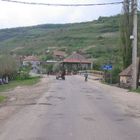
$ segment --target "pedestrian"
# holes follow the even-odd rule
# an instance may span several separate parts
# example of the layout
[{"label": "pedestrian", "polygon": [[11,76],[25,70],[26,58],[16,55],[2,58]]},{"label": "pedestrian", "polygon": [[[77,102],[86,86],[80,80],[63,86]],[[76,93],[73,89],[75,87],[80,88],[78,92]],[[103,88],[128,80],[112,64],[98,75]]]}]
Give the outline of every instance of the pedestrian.
[{"label": "pedestrian", "polygon": [[61,75],[61,77],[64,81],[65,79],[66,72],[65,69],[63,69]]},{"label": "pedestrian", "polygon": [[50,74],[49,70],[47,73],[47,76],[51,75]]},{"label": "pedestrian", "polygon": [[86,82],[88,78],[88,75],[87,70],[84,75],[85,79]]}]

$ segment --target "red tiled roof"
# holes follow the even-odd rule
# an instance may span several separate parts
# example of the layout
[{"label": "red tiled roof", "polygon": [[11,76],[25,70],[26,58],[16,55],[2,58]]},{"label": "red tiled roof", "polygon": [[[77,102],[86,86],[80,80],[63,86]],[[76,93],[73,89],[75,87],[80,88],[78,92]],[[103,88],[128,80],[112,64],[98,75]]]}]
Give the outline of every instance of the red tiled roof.
[{"label": "red tiled roof", "polygon": [[132,65],[130,65],[130,66],[123,70],[119,75],[120,76],[131,76],[132,74]]},{"label": "red tiled roof", "polygon": [[63,56],[63,57],[67,54],[65,52],[61,51],[59,51],[55,50],[54,52],[53,50],[53,55],[58,56]]},{"label": "red tiled roof", "polygon": [[[120,73],[119,76],[131,76],[132,74],[132,64],[129,66]],[[139,72],[139,67],[140,59],[138,57],[137,59],[137,69]]]},{"label": "red tiled roof", "polygon": [[74,53],[67,58],[63,60],[63,62],[72,63],[91,63],[91,62],[85,59],[85,57],[77,53]]},{"label": "red tiled roof", "polygon": [[29,56],[25,57],[23,61],[40,61],[38,57],[34,56]]}]

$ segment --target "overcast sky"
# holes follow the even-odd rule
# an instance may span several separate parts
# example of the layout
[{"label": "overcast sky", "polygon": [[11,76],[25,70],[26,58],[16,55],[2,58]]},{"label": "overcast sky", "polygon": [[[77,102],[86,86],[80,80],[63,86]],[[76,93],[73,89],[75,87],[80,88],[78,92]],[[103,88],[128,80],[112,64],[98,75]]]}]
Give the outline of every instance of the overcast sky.
[{"label": "overcast sky", "polygon": [[[121,12],[122,6],[122,5],[99,6],[83,7],[58,7],[46,6],[28,5],[13,3],[5,2],[0,0],[0,29],[5,28],[17,27],[35,25],[41,24],[56,23],[71,23],[80,22],[91,21],[96,19],[100,16],[108,16],[117,14]],[[97,3],[122,1],[120,0],[17,0],[20,1],[36,2],[51,3],[62,3],[66,4],[77,3]]]}]

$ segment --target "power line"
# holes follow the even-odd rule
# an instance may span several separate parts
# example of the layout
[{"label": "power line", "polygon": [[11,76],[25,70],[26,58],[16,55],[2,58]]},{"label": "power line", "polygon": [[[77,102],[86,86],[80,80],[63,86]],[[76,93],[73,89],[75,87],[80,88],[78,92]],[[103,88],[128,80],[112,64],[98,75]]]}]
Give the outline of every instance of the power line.
[{"label": "power line", "polygon": [[123,1],[117,2],[104,3],[100,3],[92,4],[94,3],[88,4],[57,4],[47,3],[43,3],[29,2],[22,1],[12,0],[1,0],[1,1],[13,3],[25,4],[32,5],[36,5],[51,6],[64,6],[62,7],[67,6],[72,7],[76,7],[80,6],[78,7],[82,6],[80,7],[85,6],[83,7],[88,6],[95,6],[110,5],[118,5],[123,3]]}]

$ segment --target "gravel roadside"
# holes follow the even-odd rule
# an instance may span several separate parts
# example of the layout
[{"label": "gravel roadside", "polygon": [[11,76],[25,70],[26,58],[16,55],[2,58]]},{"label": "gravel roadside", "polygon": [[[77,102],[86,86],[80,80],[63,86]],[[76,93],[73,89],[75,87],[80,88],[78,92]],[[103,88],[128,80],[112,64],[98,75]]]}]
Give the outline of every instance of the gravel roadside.
[{"label": "gravel roadside", "polygon": [[1,92],[0,94],[7,97],[7,100],[4,102],[0,104],[0,124],[5,120],[7,119],[13,114],[17,112],[24,107],[28,105],[32,105],[37,103],[35,102],[47,91],[49,87],[49,83],[51,83],[51,81],[49,77],[45,75],[41,78],[40,82],[32,86],[19,86],[12,90],[5,92]]}]

